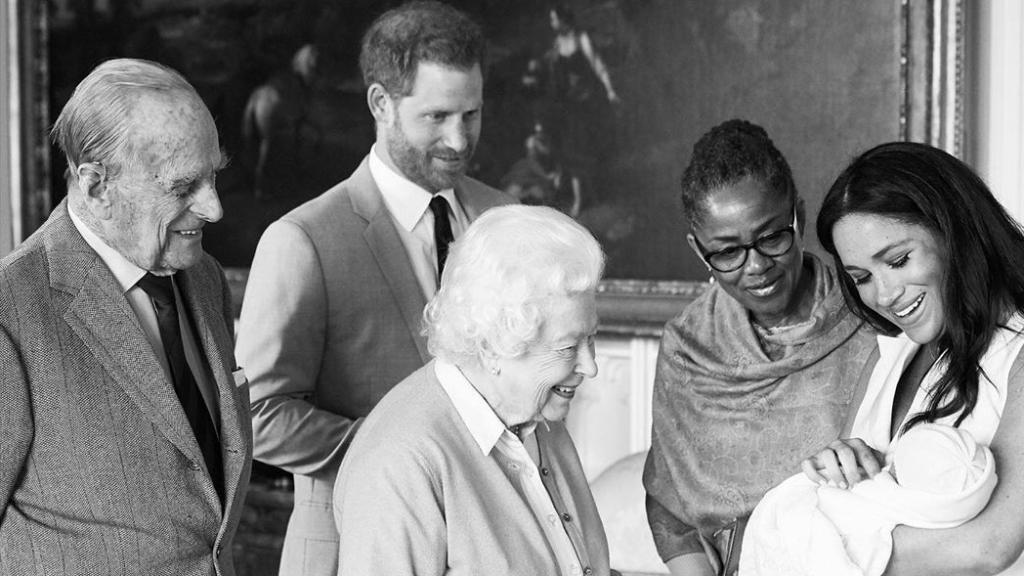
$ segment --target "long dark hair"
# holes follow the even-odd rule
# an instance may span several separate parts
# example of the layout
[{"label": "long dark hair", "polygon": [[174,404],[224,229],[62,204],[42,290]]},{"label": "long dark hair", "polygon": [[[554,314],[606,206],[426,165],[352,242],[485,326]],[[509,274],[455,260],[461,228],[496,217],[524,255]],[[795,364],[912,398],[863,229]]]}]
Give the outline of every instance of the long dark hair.
[{"label": "long dark hair", "polygon": [[[919,143],[897,142],[879,145],[858,157],[841,174],[826,195],[816,223],[820,243],[833,257],[838,268],[842,268],[831,233],[835,224],[847,214],[873,214],[924,227],[934,234],[943,250],[946,271],[943,281],[944,326],[937,342],[939,350],[946,353],[948,365],[930,397],[927,409],[909,419],[903,431],[916,424],[957,414],[957,426],[976,406],[980,379],[984,374],[979,363],[1007,312],[1024,310],[1024,233],[994,197],[983,181],[964,163],[942,150]],[[863,303],[849,275],[839,273],[841,288],[848,304],[855,313],[880,330],[890,334],[899,332],[897,327]]]}]

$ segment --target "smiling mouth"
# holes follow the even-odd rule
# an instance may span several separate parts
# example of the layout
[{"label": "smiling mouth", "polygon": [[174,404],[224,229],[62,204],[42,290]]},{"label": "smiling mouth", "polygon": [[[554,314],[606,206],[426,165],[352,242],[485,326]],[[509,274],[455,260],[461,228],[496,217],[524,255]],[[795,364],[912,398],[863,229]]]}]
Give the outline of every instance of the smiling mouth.
[{"label": "smiling mouth", "polygon": [[769,295],[773,293],[780,279],[779,277],[773,280],[756,286],[747,287],[747,291],[757,296],[761,296],[761,297]]},{"label": "smiling mouth", "polygon": [[576,392],[576,387],[564,386],[562,385],[552,386],[551,390],[557,395],[566,399],[571,400],[574,396]]},{"label": "smiling mouth", "polygon": [[903,309],[898,311],[894,311],[893,314],[898,318],[904,318],[908,316],[916,310],[920,306],[923,301],[925,294],[923,293],[918,297],[909,305]]},{"label": "smiling mouth", "polygon": [[201,227],[196,229],[186,230],[179,230],[173,231],[181,236],[190,237],[195,237],[200,235],[202,231]]},{"label": "smiling mouth", "polygon": [[434,156],[434,158],[444,164],[451,165],[457,165],[466,163],[466,158],[460,156],[452,157]]}]

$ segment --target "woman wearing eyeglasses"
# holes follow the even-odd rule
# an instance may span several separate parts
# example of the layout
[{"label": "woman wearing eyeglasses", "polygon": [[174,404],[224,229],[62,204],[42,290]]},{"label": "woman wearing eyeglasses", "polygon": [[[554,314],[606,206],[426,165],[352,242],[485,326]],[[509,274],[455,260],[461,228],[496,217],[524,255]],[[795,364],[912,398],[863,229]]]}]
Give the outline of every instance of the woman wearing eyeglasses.
[{"label": "woman wearing eyeglasses", "polygon": [[839,435],[860,373],[876,349],[875,333],[845,307],[835,271],[802,248],[803,210],[788,164],[761,127],[742,120],[730,120],[710,130],[698,141],[682,178],[683,213],[690,225],[689,244],[705,263],[714,280],[710,288],[664,328],[654,387],[652,444],[644,472],[648,518],[658,552],[674,576],[735,573],[745,519],[767,490],[792,474],[792,465]]}]

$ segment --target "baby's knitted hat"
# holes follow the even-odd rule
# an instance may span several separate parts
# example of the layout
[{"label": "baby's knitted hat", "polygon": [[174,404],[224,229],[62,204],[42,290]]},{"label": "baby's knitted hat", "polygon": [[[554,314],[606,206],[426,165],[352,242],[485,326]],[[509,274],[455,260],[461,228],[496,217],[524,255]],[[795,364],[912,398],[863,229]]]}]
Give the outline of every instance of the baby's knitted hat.
[{"label": "baby's knitted hat", "polygon": [[972,486],[984,473],[987,463],[986,451],[980,448],[968,431],[942,424],[924,423],[914,426],[899,439],[893,452],[893,465],[898,483],[905,487],[937,494],[953,494],[961,492]]}]

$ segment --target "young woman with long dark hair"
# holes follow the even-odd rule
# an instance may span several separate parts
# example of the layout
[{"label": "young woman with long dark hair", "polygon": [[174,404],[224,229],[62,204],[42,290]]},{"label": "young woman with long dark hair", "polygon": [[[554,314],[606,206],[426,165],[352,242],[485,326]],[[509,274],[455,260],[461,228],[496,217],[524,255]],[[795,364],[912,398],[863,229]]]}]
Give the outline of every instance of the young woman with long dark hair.
[{"label": "young woman with long dark hair", "polygon": [[978,443],[989,445],[996,459],[999,482],[987,507],[971,521],[950,530],[928,530],[899,526],[893,532],[893,551],[885,574],[1024,574],[1024,525],[1019,518],[1024,506],[1024,334],[1024,234],[977,175],[954,156],[925,144],[898,142],[880,145],[862,154],[839,176],[824,200],[816,225],[821,243],[835,259],[849,308],[889,336],[879,336],[879,359],[858,392],[858,409],[852,413],[844,436],[802,463],[810,479],[846,487],[878,472],[904,432],[923,422],[939,422],[969,431]]}]

